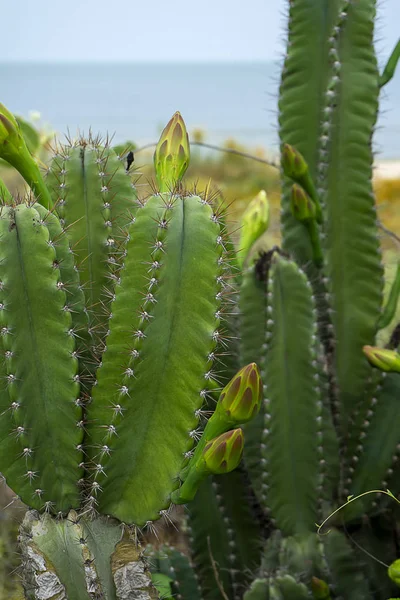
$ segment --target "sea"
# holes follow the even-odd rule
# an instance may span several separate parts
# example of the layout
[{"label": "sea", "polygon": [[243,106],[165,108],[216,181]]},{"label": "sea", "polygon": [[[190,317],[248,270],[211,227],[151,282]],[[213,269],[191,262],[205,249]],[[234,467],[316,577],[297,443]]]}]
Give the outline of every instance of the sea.
[{"label": "sea", "polygon": [[[32,111],[41,113],[41,122],[60,136],[69,132],[72,138],[79,132],[114,136],[114,143],[123,143],[128,140],[140,146],[157,141],[159,133],[175,111],[180,110],[190,132],[200,128],[204,133],[204,141],[213,144],[220,144],[229,139],[233,139],[250,149],[262,147],[272,155],[278,151],[277,110],[280,64],[273,62],[252,63],[182,63],[178,64],[162,63],[75,63],[0,63],[0,101],[15,113],[28,119]],[[374,139],[374,147],[379,159],[400,159],[400,73],[382,91],[381,110]]]}]

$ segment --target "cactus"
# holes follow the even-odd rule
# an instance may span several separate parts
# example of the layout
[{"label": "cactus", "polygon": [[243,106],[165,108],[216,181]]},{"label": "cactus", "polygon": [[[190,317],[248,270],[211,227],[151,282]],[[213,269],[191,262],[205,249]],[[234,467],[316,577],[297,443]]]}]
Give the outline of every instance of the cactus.
[{"label": "cactus", "polygon": [[201,600],[201,593],[195,572],[188,558],[178,550],[170,546],[164,545],[157,549],[148,545],[146,549],[146,555],[148,556],[153,574],[153,579],[155,579],[154,575],[161,574],[168,576],[171,582],[171,598],[191,598],[194,600]]},{"label": "cactus", "polygon": [[[400,444],[398,400],[398,358],[393,341],[390,350],[376,348],[378,331],[392,322],[398,301],[398,275],[385,307],[383,303],[383,278],[372,183],[372,136],[376,121],[380,87],[393,73],[399,50],[395,51],[382,78],[378,71],[373,42],[376,6],[374,0],[291,0],[289,6],[288,49],[283,70],[279,101],[282,183],[282,250],[274,247],[256,257],[248,251],[239,256],[243,271],[235,280],[239,288],[239,339],[241,364],[256,362],[260,367],[264,388],[262,409],[255,419],[242,427],[245,435],[244,462],[255,497],[247,484],[247,499],[254,518],[259,520],[259,540],[265,548],[244,598],[356,598],[384,600],[397,594],[386,568],[396,560],[397,522],[393,507],[378,495],[368,494],[347,504],[347,500],[369,490],[389,489],[398,495],[398,459]],[[203,542],[207,535],[228,597],[242,598],[244,591],[232,587],[223,536],[214,515],[209,529],[203,505],[215,506],[209,481],[191,505],[190,522],[194,555],[205,599],[226,597],[212,582],[213,570]],[[335,513],[319,535],[316,524]],[[218,493],[218,504],[225,506],[228,494]],[[232,520],[231,536],[240,531]],[[244,236],[248,222],[243,217]]]},{"label": "cactus", "polygon": [[[260,405],[260,375],[255,365],[250,365],[235,377],[245,385],[229,393],[229,407],[222,394],[219,412],[209,423],[196,455],[192,455],[193,444],[201,435],[198,424],[206,397],[216,393],[218,376],[214,363],[224,337],[221,330],[229,266],[224,230],[217,207],[204,198],[185,192],[180,182],[183,172],[180,162],[190,160],[186,142],[175,148],[176,134],[166,157],[156,161],[157,175],[165,190],[140,201],[120,160],[106,142],[92,138],[57,147],[45,180],[41,178],[39,188],[46,187],[46,196],[30,183],[41,204],[30,199],[16,203],[2,184],[0,219],[0,307],[1,325],[0,468],[9,485],[30,508],[21,527],[20,542],[24,568],[23,582],[27,598],[117,599],[158,597],[140,550],[136,531],[167,515],[172,503],[192,498],[205,475],[228,472],[239,464],[243,448],[243,431],[236,426],[254,416]],[[6,144],[1,155],[23,171],[33,164],[10,112],[3,109],[13,143]],[[178,129],[187,143],[185,124],[178,112],[165,130]],[[155,152],[160,158],[164,147],[165,131]]]},{"label": "cactus", "polygon": [[[104,349],[104,338],[107,331],[108,315],[116,281],[118,277],[117,272],[121,265],[121,243],[127,235],[128,227],[138,206],[135,188],[125,170],[122,162],[109,145],[97,137],[88,140],[82,139],[77,142],[56,147],[46,177],[46,184],[50,191],[53,204],[57,206],[57,214],[65,230],[74,255],[76,267],[79,271],[79,280],[85,295],[85,303],[89,320],[89,338],[85,340],[87,345],[92,345],[99,355]],[[90,364],[85,365],[88,374],[93,371],[93,355]]]},{"label": "cactus", "polygon": [[[397,401],[399,380],[396,372],[384,376],[369,365],[367,359],[384,371],[396,371],[397,353],[373,348],[379,328],[392,320],[398,297],[395,283],[386,309],[382,305],[382,273],[372,186],[372,160],[371,139],[377,115],[379,76],[372,42],[376,3],[369,0],[326,2],[291,1],[289,12],[289,44],[283,72],[279,104],[283,178],[282,227],[284,252],[271,251],[243,274],[240,305],[242,357],[259,362],[264,383],[264,403],[261,417],[250,424],[245,449],[245,458],[257,497],[274,524],[284,535],[281,548],[291,540],[315,536],[315,549],[306,552],[297,565],[284,553],[278,566],[270,556],[263,561],[259,577],[270,580],[269,597],[291,598],[292,592],[277,582],[277,574],[283,571],[308,587],[309,593],[342,598],[387,598],[388,584],[380,588],[363,567],[368,556],[347,541],[341,530],[363,531],[364,547],[374,535],[387,536],[374,519],[371,533],[358,520],[364,512],[379,514],[384,505],[371,495],[349,505],[330,524],[337,527],[317,540],[314,525],[349,497],[371,489],[397,488],[394,477],[399,442]],[[384,568],[375,565],[383,580],[387,577]],[[316,580],[326,583],[317,589]]]},{"label": "cactus", "polygon": [[[288,49],[282,75],[279,104],[282,183],[282,249],[275,247],[255,257],[255,245],[269,223],[264,195],[245,214],[237,259],[225,231],[224,217],[210,200],[186,193],[182,180],[190,158],[188,140],[181,115],[177,112],[163,132],[154,156],[159,192],[141,202],[115,153],[98,138],[58,147],[44,183],[23,139],[16,119],[0,106],[0,155],[21,171],[39,201],[16,204],[1,185],[0,300],[3,387],[0,396],[0,467],[12,488],[35,512],[28,513],[20,533],[27,598],[101,598],[158,597],[137,541],[137,530],[168,514],[171,503],[190,503],[188,517],[197,582],[190,562],[170,548],[155,552],[154,581],[183,600],[295,599],[299,598],[385,600],[396,593],[398,522],[387,497],[399,493],[399,435],[397,328],[387,349],[376,348],[378,331],[392,322],[399,296],[397,276],[388,302],[383,306],[383,278],[372,184],[372,135],[376,123],[380,88],[392,77],[398,58],[397,46],[382,77],[378,71],[373,42],[376,0],[289,0]],[[239,463],[244,440],[244,460],[239,470],[221,476]],[[384,498],[363,492],[391,489]],[[226,301],[234,305],[225,316]]]}]

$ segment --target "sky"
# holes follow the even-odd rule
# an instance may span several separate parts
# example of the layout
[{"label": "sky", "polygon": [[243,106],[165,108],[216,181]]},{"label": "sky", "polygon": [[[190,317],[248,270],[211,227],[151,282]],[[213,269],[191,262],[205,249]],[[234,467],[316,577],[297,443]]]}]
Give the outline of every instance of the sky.
[{"label": "sky", "polygon": [[[2,28],[0,42],[0,61],[154,61],[181,61],[272,60],[280,57],[282,53],[282,38],[285,20],[284,15],[288,0],[34,0],[0,0]],[[399,0],[380,0],[378,36],[381,40],[378,47],[383,56],[388,55],[398,39],[399,33],[400,11]]]}]

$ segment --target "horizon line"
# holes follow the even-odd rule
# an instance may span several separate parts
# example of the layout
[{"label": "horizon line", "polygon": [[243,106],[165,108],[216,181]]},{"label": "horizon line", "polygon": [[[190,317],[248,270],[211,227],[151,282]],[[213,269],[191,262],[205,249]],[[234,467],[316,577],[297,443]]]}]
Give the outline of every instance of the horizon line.
[{"label": "horizon line", "polygon": [[54,60],[50,59],[33,59],[29,58],[23,59],[0,59],[0,65],[7,64],[61,64],[99,64],[97,65],[112,64],[141,65],[144,64],[205,64],[247,64],[273,62],[280,61],[275,58],[233,59],[193,59],[189,60],[181,59],[154,59],[128,60],[123,58],[119,59],[101,59],[95,58],[83,59],[66,59],[62,58]]}]

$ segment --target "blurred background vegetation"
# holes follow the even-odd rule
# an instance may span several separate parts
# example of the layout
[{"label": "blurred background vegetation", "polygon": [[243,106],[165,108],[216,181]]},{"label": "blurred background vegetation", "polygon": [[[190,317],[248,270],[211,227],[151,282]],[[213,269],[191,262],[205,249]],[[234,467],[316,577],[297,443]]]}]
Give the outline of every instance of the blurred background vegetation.
[{"label": "blurred background vegetation", "polygon": [[[244,147],[232,139],[227,139],[218,151],[195,144],[207,144],[207,132],[199,129],[191,132],[191,162],[185,178],[185,185],[188,190],[195,188],[199,192],[207,191],[221,198],[228,207],[228,226],[236,242],[241,214],[249,202],[262,190],[266,190],[270,204],[270,227],[261,242],[263,249],[279,243],[280,192],[279,169],[265,163],[274,159],[263,147]],[[20,600],[23,596],[19,583],[17,540],[19,522],[23,515],[23,509],[4,482],[0,486],[0,600]],[[400,179],[376,178],[374,184],[375,188],[382,250],[388,288],[393,280],[398,261],[400,242]],[[117,152],[125,157],[129,150],[134,150],[135,160],[130,170],[141,197],[145,197],[155,188],[152,158],[154,148],[137,149],[133,141],[115,147]],[[45,170],[48,157],[55,142],[54,134],[48,126],[41,125],[39,115],[34,114],[30,122],[19,119],[31,152]],[[4,162],[0,160],[0,177],[15,196],[23,196],[27,191],[26,185],[20,176]],[[175,533],[174,543],[184,549],[183,534]],[[381,342],[385,343],[387,336],[383,330]],[[400,312],[397,316],[400,321]]]}]

